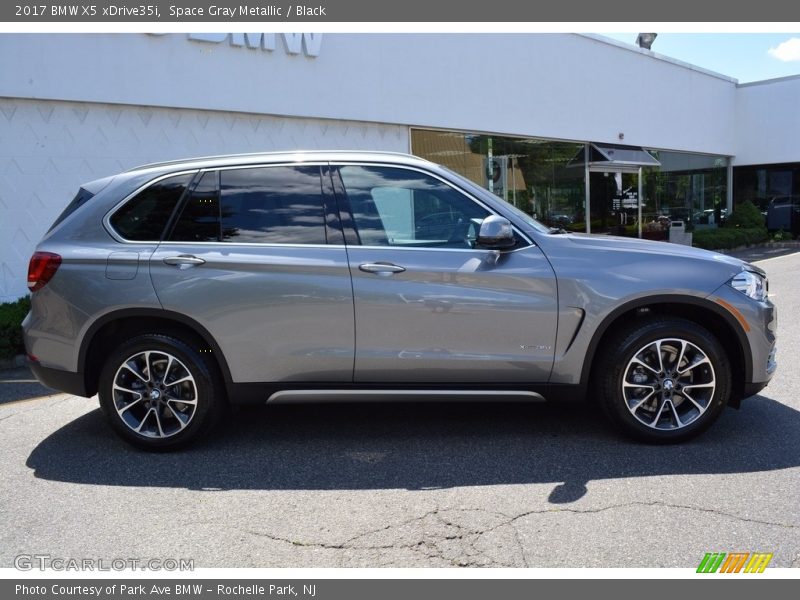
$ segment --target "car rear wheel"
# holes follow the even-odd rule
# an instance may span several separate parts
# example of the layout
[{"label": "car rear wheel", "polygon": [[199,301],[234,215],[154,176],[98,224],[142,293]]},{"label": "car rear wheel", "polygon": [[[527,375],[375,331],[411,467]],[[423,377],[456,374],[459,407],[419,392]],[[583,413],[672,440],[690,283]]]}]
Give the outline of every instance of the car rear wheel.
[{"label": "car rear wheel", "polygon": [[203,435],[215,425],[221,415],[225,403],[224,388],[215,365],[191,344],[177,337],[159,334],[146,334],[135,337],[122,345],[106,361],[100,377],[99,396],[101,407],[115,432],[128,442],[142,449],[157,451],[182,447]]},{"label": "car rear wheel", "polygon": [[710,332],[692,321],[676,318],[660,318],[634,323],[613,336],[605,347],[595,371],[594,384],[600,392],[602,407],[612,423],[628,435],[642,441],[654,443],[666,443],[687,440],[706,430],[718,417],[729,399],[731,387],[731,366],[724,349]]}]

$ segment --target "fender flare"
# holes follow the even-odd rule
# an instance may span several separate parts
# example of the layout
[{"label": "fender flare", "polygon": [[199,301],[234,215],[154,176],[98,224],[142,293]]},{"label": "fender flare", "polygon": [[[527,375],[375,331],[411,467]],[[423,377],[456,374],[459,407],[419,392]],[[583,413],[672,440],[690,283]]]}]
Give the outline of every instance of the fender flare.
[{"label": "fender flare", "polygon": [[116,310],[102,315],[91,324],[83,337],[80,348],[78,362],[78,372],[85,374],[86,362],[89,349],[98,331],[103,327],[114,321],[131,318],[143,318],[150,317],[174,321],[190,329],[204,341],[213,352],[221,370],[224,381],[230,383],[232,380],[230,370],[225,357],[215,339],[206,328],[192,318],[180,313],[163,309],[141,307],[139,308],[129,308]]},{"label": "fender flare", "polygon": [[709,299],[678,294],[660,294],[635,299],[618,306],[607,315],[596,329],[585,354],[580,381],[580,385],[585,388],[588,384],[596,352],[603,337],[611,325],[623,314],[635,309],[652,305],[669,304],[701,308],[712,312],[721,317],[728,327],[736,336],[743,361],[745,382],[751,381],[753,372],[752,359],[746,334],[737,320],[728,310]]}]

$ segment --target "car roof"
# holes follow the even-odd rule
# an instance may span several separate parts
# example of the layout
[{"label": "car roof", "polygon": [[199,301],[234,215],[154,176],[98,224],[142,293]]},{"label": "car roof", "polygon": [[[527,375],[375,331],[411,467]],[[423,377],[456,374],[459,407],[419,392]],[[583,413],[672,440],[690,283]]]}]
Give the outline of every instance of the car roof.
[{"label": "car roof", "polygon": [[375,151],[342,150],[334,151],[310,151],[301,150],[297,151],[268,152],[210,156],[173,160],[147,164],[135,167],[125,172],[131,174],[154,170],[168,170],[210,168],[274,163],[331,162],[389,162],[395,164],[418,165],[433,165],[430,161],[408,154],[395,152]]}]

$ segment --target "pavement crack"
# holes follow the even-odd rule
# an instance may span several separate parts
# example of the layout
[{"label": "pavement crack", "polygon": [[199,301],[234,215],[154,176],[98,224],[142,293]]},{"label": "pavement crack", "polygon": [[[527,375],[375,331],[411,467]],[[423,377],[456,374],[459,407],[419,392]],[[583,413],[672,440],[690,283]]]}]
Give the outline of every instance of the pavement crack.
[{"label": "pavement crack", "polygon": [[524,544],[520,536],[520,532],[513,522],[508,524],[511,527],[514,534],[514,538],[519,548],[520,556],[523,562],[524,567],[528,568],[530,565],[526,553]]},{"label": "pavement crack", "polygon": [[[438,560],[455,567],[512,567],[516,564],[498,561],[476,546],[486,533],[496,529],[505,523],[489,527],[469,527],[447,517],[446,513],[484,513],[495,518],[509,519],[502,513],[476,508],[436,508],[417,516],[400,522],[361,532],[340,542],[327,542],[304,540],[246,528],[238,528],[241,532],[298,547],[306,547],[330,550],[351,550],[362,551],[399,550],[405,549],[422,555],[427,560]],[[424,531],[421,539],[417,539],[417,532],[411,532],[411,539],[403,540],[403,529],[434,518],[441,531]],[[370,543],[367,539],[390,531],[401,532],[398,539],[384,542]]]},{"label": "pavement crack", "polygon": [[780,527],[784,528],[795,529],[800,526],[793,524],[749,518],[713,508],[700,507],[670,503],[659,501],[644,502],[640,501],[616,504],[597,508],[578,509],[574,508],[552,508],[527,511],[512,517],[510,522],[536,514],[543,514],[563,512],[579,514],[590,514],[625,508],[640,506],[650,507],[657,506],[682,510],[689,510],[698,512],[709,513],[737,520],[743,522]]},{"label": "pavement crack", "polygon": [[[309,540],[241,527],[234,527],[244,533],[301,548],[314,548],[335,551],[393,551],[405,550],[418,554],[427,562],[438,561],[446,565],[457,567],[501,567],[530,566],[523,540],[516,525],[520,520],[530,516],[562,513],[581,514],[592,514],[635,507],[659,507],[706,513],[743,522],[792,529],[796,529],[799,525],[749,518],[717,509],[657,501],[636,501],[593,508],[581,508],[552,507],[527,511],[517,514],[510,514],[499,511],[480,508],[435,508],[415,517],[358,533],[339,542],[329,542]],[[512,536],[512,549],[515,545],[520,558],[515,559],[513,549],[508,556],[508,560],[500,560],[484,548],[486,536],[503,528],[508,528]],[[462,523],[457,515],[476,514],[477,523]],[[800,563],[800,554],[791,564]],[[480,524],[480,518],[491,522]]]}]

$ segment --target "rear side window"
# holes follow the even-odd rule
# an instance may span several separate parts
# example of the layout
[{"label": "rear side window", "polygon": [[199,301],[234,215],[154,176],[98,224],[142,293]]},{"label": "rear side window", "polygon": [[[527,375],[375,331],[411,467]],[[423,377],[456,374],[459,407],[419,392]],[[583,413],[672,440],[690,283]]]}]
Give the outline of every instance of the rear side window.
[{"label": "rear side window", "polygon": [[125,239],[131,241],[160,241],[164,229],[178,202],[184,193],[191,179],[194,174],[183,174],[163,179],[151,185],[139,193],[116,212],[110,219],[110,224]]},{"label": "rear side window", "polygon": [[326,244],[324,209],[319,166],[275,166],[224,170],[220,172],[207,172],[187,198],[170,240],[191,242],[218,241],[239,243]]},{"label": "rear side window", "polygon": [[95,195],[81,187],[73,199],[62,212],[51,226],[48,232],[52,230],[62,222]]}]

